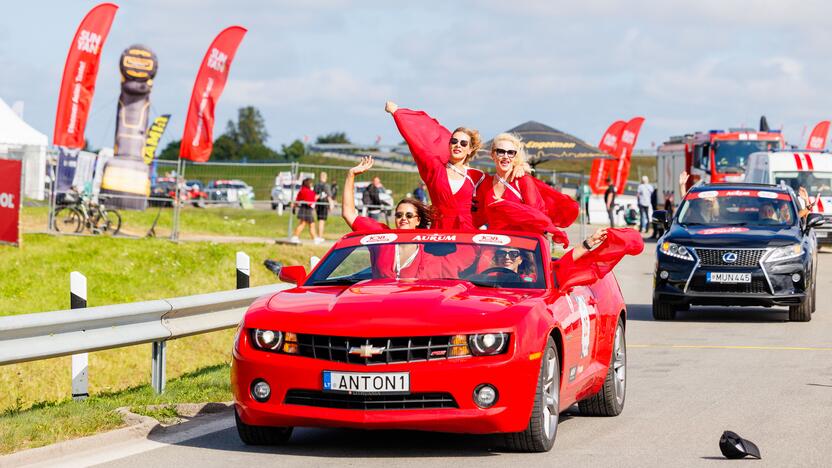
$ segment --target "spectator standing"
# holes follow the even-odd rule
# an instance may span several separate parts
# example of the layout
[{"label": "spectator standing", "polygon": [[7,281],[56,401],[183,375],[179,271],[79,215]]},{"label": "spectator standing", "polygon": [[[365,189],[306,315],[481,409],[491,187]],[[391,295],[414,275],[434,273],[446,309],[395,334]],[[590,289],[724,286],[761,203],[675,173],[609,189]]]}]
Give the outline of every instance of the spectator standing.
[{"label": "spectator standing", "polygon": [[324,238],[325,227],[329,212],[334,208],[334,195],[332,192],[332,186],[327,183],[327,173],[322,171],[319,175],[319,182],[315,185],[314,190],[317,202],[315,208],[318,224],[318,234],[320,239]]},{"label": "spectator standing", "polygon": [[639,210],[640,223],[638,231],[646,233],[649,231],[649,219],[651,203],[655,189],[652,185],[649,184],[649,179],[646,175],[642,177],[642,183],[638,186],[637,193],[637,202]]},{"label": "spectator standing", "polygon": [[416,199],[426,204],[427,202],[427,196],[426,185],[424,182],[420,182],[419,186],[414,190],[413,195]]},{"label": "spectator standing", "polygon": [[377,221],[383,221],[383,203],[380,197],[380,193],[384,188],[379,177],[377,176],[372,179],[372,183],[366,188],[363,194],[362,199],[364,205],[367,209],[368,216]]},{"label": "spectator standing", "polygon": [[313,213],[313,207],[316,201],[316,196],[313,190],[313,178],[305,178],[302,183],[296,199],[292,204],[293,209],[297,208],[297,215],[299,222],[290,240],[294,243],[300,243],[299,236],[307,225],[309,228],[310,234],[315,244],[320,244],[323,240],[317,236]]},{"label": "spectator standing", "polygon": [[616,188],[609,177],[606,180],[608,186],[604,194],[604,199],[609,218],[610,223],[610,227],[615,227],[615,222],[614,220],[615,214],[614,210],[615,206]]}]

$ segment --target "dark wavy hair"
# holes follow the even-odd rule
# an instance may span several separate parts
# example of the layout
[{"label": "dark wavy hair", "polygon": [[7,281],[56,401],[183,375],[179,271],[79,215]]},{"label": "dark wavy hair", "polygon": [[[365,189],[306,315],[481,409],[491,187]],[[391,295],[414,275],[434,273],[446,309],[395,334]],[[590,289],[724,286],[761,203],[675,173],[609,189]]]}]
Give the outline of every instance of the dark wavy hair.
[{"label": "dark wavy hair", "polygon": [[419,217],[419,224],[416,229],[426,229],[430,226],[432,219],[431,209],[424,203],[414,198],[407,197],[400,200],[396,205],[396,209],[403,204],[409,204],[414,206]]}]

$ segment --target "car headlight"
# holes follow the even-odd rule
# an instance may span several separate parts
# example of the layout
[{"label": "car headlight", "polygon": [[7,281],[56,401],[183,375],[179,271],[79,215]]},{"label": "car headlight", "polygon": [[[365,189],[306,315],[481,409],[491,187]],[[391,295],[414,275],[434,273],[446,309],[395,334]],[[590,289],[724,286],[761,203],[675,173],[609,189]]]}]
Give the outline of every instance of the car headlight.
[{"label": "car headlight", "polygon": [[804,250],[801,244],[794,244],[773,249],[767,256],[765,261],[768,262],[782,261],[799,257],[803,255]]},{"label": "car headlight", "polygon": [[284,342],[284,336],[282,332],[278,331],[259,329],[253,329],[252,334],[253,342],[256,348],[269,351],[279,351]]},{"label": "car headlight", "polygon": [[509,337],[508,333],[498,332],[500,333],[488,333],[468,335],[468,346],[472,354],[476,356],[480,356],[495,355],[505,353],[508,347]]},{"label": "car headlight", "polygon": [[684,246],[670,242],[664,242],[660,245],[659,250],[664,254],[672,257],[679,258],[685,260],[693,261],[693,258],[689,249]]}]

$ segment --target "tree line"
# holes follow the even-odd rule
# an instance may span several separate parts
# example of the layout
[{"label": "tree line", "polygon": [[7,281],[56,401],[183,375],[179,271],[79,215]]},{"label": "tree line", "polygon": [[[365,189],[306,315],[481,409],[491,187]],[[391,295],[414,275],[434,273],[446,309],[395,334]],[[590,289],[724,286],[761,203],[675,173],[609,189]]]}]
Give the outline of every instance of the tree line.
[{"label": "tree line", "polygon": [[[211,157],[211,161],[274,161],[278,160],[291,161],[297,160],[306,153],[306,147],[300,139],[296,139],[288,145],[282,145],[278,151],[265,144],[269,136],[266,128],[265,121],[259,110],[253,106],[239,108],[236,122],[232,119],[227,122],[225,132],[215,139]],[[316,143],[321,144],[330,143],[347,144],[351,143],[345,132],[334,132],[316,137]],[[158,159],[173,160],[178,159],[180,148],[181,140],[170,141],[160,154]]]}]

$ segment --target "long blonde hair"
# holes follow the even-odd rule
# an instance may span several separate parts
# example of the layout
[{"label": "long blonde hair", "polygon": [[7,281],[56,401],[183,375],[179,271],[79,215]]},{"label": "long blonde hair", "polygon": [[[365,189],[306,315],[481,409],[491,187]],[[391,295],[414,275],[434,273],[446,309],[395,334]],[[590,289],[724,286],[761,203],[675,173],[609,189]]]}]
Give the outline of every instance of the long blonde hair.
[{"label": "long blonde hair", "polygon": [[517,153],[513,160],[513,166],[524,166],[528,173],[531,169],[527,163],[527,156],[524,144],[519,136],[513,133],[500,133],[493,138],[490,151],[493,155],[497,143],[501,141],[510,141],[517,149]]},{"label": "long blonde hair", "polygon": [[463,162],[463,164],[467,164],[474,156],[476,156],[477,151],[481,148],[482,142],[480,134],[477,130],[465,127],[458,127],[451,133],[453,134],[459,132],[464,133],[469,136],[470,139],[471,151]]}]

